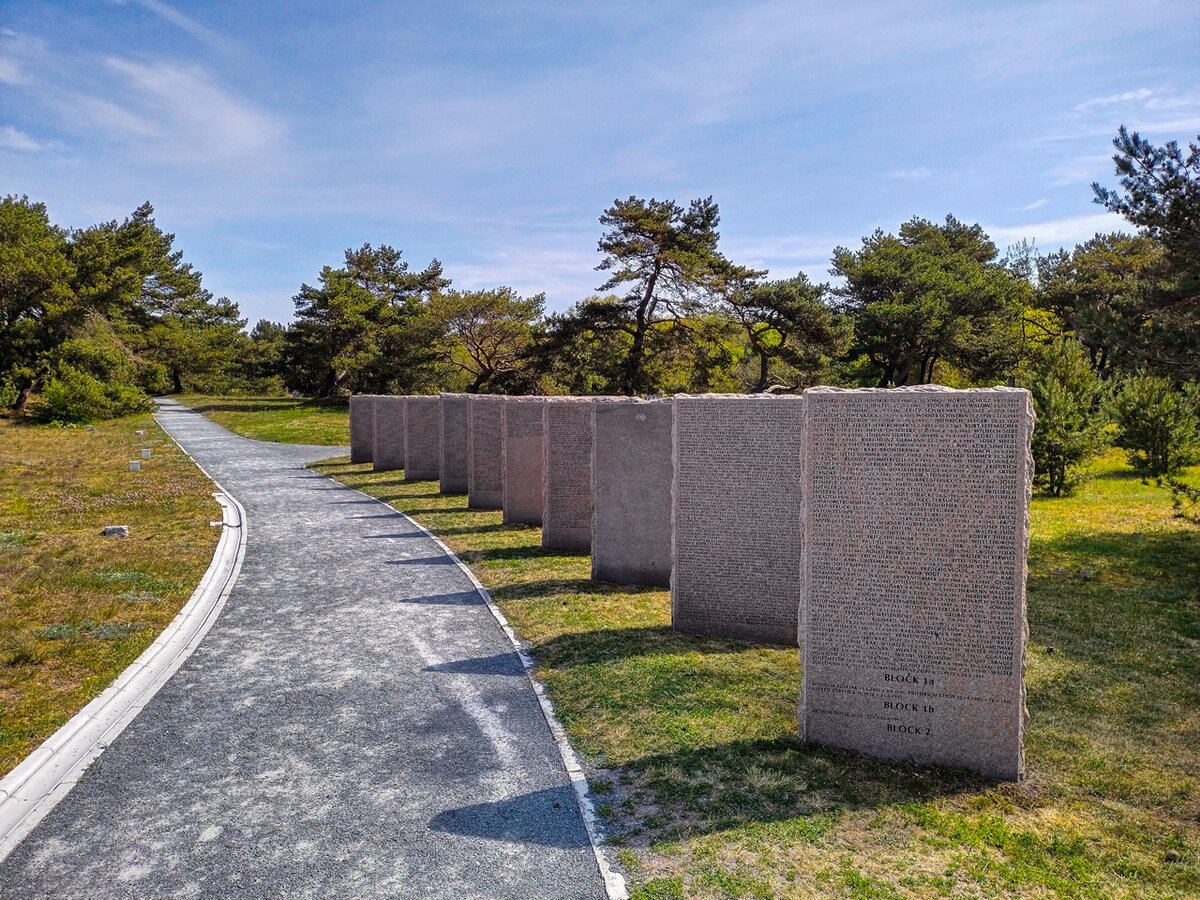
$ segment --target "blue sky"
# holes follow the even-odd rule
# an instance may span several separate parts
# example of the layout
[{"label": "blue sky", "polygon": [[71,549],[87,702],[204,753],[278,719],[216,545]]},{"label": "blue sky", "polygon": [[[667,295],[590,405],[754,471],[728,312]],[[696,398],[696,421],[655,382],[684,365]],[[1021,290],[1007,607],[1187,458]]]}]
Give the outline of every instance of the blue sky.
[{"label": "blue sky", "polygon": [[918,214],[938,220],[948,213],[984,225],[1001,247],[1027,236],[1047,250],[1120,225],[1091,202],[1090,181],[1113,182],[1110,139],[1121,122],[1158,141],[1195,139],[1200,130],[1200,2],[1183,2],[837,3],[580,3],[168,2],[149,0],[44,3],[20,1],[0,5],[0,190],[45,201],[56,223],[74,226],[122,216],[147,199],[215,293],[236,299],[249,319],[291,317],[293,293],[351,245],[389,242],[419,267],[436,255],[459,288],[509,284],[526,294],[545,290],[551,309],[562,309],[599,286],[598,215],[618,196],[715,197],[722,210],[722,249],[737,262],[826,280],[831,249]]}]

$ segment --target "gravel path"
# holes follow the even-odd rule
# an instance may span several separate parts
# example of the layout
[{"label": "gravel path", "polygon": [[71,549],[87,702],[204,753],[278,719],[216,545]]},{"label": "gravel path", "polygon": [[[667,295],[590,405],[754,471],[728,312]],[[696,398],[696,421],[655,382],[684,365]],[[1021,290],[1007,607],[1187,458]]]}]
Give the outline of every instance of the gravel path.
[{"label": "gravel path", "polygon": [[203,643],[74,788],[0,866],[0,897],[224,897],[603,898],[603,885],[562,761],[515,652],[465,575],[440,547],[398,512],[303,468],[306,463],[345,450],[243,440],[179,404],[165,403],[157,419],[245,508],[249,524],[246,560],[228,604]]}]

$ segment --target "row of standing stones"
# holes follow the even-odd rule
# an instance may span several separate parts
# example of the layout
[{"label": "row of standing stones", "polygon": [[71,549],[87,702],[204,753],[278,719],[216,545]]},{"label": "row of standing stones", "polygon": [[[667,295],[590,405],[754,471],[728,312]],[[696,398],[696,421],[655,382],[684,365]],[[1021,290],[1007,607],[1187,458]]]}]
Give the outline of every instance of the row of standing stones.
[{"label": "row of standing stones", "polygon": [[544,547],[591,552],[593,579],[671,588],[672,627],[683,632],[800,647],[803,668],[798,727],[804,740],[881,757],[972,769],[989,778],[1016,780],[1024,775],[1026,612],[1025,594],[1034,415],[1028,391],[1006,388],[962,390],[925,386],[896,389],[811,388],[802,395],[682,395],[654,401],[612,397],[395,396],[355,395],[350,404],[352,463],[372,462],[376,470],[403,470],[406,480],[438,480],[443,493],[466,493],[470,508],[503,510],[504,522],[540,525]]}]

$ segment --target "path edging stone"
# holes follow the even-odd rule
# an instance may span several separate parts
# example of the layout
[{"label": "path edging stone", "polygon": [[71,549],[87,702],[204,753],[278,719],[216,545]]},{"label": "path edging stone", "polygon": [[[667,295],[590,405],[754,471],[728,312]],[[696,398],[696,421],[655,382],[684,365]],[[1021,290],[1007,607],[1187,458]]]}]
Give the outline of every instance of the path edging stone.
[{"label": "path edging stone", "polygon": [[0,781],[0,862],[4,859],[68,793],[86,770],[139,713],[199,645],[219,615],[237,579],[246,552],[246,514],[240,503],[223,489],[213,494],[222,510],[222,533],[207,571],[186,604],[149,647],[106,688]]},{"label": "path edging stone", "polygon": [[[469,580],[510,642],[520,661],[525,675],[533,690],[571,782],[589,841],[609,900],[628,900],[629,895],[624,878],[610,863],[602,847],[604,836],[591,799],[586,773],[559,720],[545,688],[535,677],[536,665],[527,650],[526,645],[518,636],[487,590],[472,571],[444,541],[418,521],[387,503],[357,488],[349,488],[391,510],[412,524],[442,549]],[[342,484],[326,475],[332,482]]]}]

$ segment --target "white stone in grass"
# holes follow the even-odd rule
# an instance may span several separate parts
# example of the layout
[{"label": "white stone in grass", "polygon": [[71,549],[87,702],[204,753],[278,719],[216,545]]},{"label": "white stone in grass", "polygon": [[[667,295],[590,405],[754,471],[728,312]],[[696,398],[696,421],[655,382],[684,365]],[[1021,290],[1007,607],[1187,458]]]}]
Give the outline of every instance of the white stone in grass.
[{"label": "white stone in grass", "polygon": [[147,448],[142,448],[140,451],[140,455],[142,459],[151,459],[151,449]]},{"label": "white stone in grass", "polygon": [[140,460],[133,460],[129,462],[129,472],[139,472],[141,469],[141,464]]},{"label": "white stone in grass", "polygon": [[119,537],[124,538],[129,536],[129,527],[126,525],[108,525],[103,528],[101,534],[106,537]]}]

